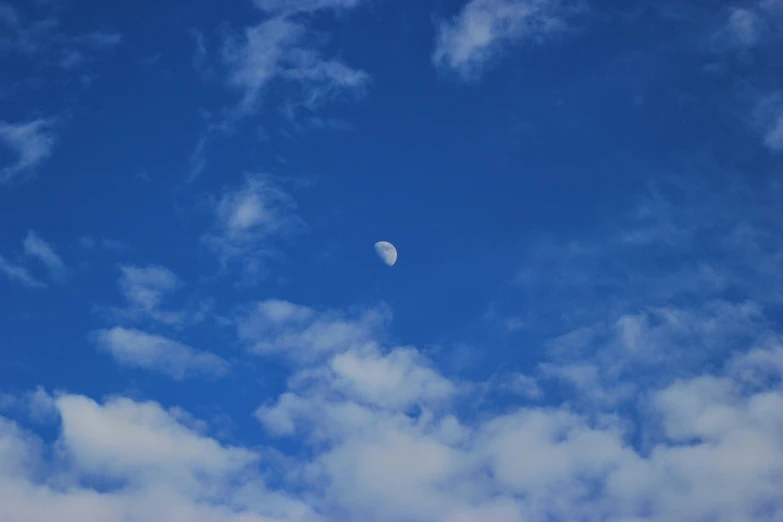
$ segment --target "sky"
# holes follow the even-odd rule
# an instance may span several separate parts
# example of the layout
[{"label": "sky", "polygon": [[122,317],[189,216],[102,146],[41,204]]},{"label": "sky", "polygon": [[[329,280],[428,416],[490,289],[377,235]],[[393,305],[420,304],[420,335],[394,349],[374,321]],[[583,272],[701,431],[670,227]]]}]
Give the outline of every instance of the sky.
[{"label": "sky", "polygon": [[[256,0],[123,3],[67,0],[0,0],[0,520],[13,522],[779,522],[783,517],[783,187],[783,1],[416,0]],[[382,263],[373,246],[389,240],[400,253],[393,267]]]}]

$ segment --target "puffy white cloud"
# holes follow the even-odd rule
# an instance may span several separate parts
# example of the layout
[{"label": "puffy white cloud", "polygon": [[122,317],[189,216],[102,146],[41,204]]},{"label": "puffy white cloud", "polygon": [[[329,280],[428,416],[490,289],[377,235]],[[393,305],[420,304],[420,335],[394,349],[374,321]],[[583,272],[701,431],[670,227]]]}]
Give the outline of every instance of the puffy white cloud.
[{"label": "puffy white cloud", "polygon": [[452,20],[440,22],[438,28],[432,59],[436,66],[453,70],[465,78],[472,78],[482,73],[487,64],[498,57],[510,46],[525,43],[542,43],[567,30],[570,16],[578,11],[574,3],[564,2],[560,0],[470,0]]},{"label": "puffy white cloud", "polygon": [[783,430],[783,393],[778,385],[748,390],[743,377],[732,370],[747,364],[746,355],[740,355],[728,365],[728,372],[724,375],[707,374],[680,380],[654,394],[651,401],[653,409],[659,416],[666,439],[655,443],[646,458],[637,457],[632,464],[618,469],[607,484],[610,493],[640,506],[645,503],[654,513],[653,520],[687,520],[697,518],[708,518],[716,520],[774,520],[783,514],[783,508],[776,493],[783,485],[783,479],[777,471],[783,464],[783,445],[780,441]]},{"label": "puffy white cloud", "polygon": [[99,348],[108,353],[119,363],[123,365],[159,372],[179,380],[190,377],[205,377],[214,378],[223,376],[228,372],[229,366],[225,360],[211,353],[196,349],[184,344],[162,336],[148,333],[139,330],[116,327],[111,329],[94,332],[93,336]]},{"label": "puffy white cloud", "polygon": [[329,362],[331,386],[360,402],[366,402],[383,408],[404,410],[414,404],[420,403],[424,404],[435,403],[448,399],[455,394],[457,387],[429,366],[428,362],[413,348],[396,348],[384,355],[377,347],[371,345],[363,348],[335,355]]},{"label": "puffy white cloud", "polygon": [[[708,518],[719,522],[775,520],[783,511],[781,499],[783,455],[783,350],[777,336],[762,323],[757,323],[752,335],[736,337],[738,350],[722,368],[699,370],[654,384],[632,404],[633,416],[602,401],[581,412],[568,403],[539,406],[515,403],[475,416],[466,408],[483,389],[464,385],[440,374],[420,352],[411,347],[383,348],[381,331],[365,331],[314,358],[291,358],[296,364],[287,389],[273,403],[260,406],[255,414],[270,435],[295,438],[305,449],[274,457],[276,450],[224,445],[209,435],[209,426],[179,409],[164,410],[159,404],[116,397],[101,403],[80,395],[58,395],[53,402],[62,421],[57,453],[43,452],[44,444],[9,421],[0,421],[0,501],[0,516],[47,518],[55,509],[80,520],[200,520],[219,522],[278,520],[282,522],[341,519],[494,522],[556,518],[658,522]],[[708,306],[698,310],[669,310],[680,322],[656,322],[638,330],[634,342],[648,348],[661,341],[661,328],[690,334],[666,345],[669,350],[682,350],[698,339],[705,344],[722,342],[735,325],[717,326],[731,309],[739,318],[753,307],[741,302],[734,307]],[[328,312],[272,300],[261,307],[263,320],[277,328],[306,331],[325,318],[356,321],[362,315]],[[598,376],[586,384],[604,387],[611,358],[593,360]],[[606,350],[628,350],[601,336],[592,338]],[[96,490],[85,484],[106,480],[112,487]],[[311,330],[306,343],[318,345],[318,334]],[[277,477],[275,490],[266,485],[266,477]],[[41,461],[52,456],[63,459],[56,464]],[[643,357],[632,364],[650,364]]]},{"label": "puffy white cloud", "polygon": [[[90,522],[295,522],[310,522],[318,519],[307,506],[285,494],[270,491],[265,485],[258,466],[260,455],[250,450],[224,445],[209,436],[195,432],[176,420],[176,416],[156,403],[117,398],[100,404],[82,396],[65,394],[58,397],[56,403],[61,422],[60,434],[51,451],[43,442],[14,423],[0,417],[0,519],[27,522],[54,520]],[[84,484],[103,481],[107,486],[98,491]]]},{"label": "puffy white cloud", "polygon": [[175,488],[190,488],[199,483],[237,472],[258,458],[246,449],[224,447],[214,440],[198,435],[177,422],[156,403],[137,403],[128,399],[114,399],[102,405],[84,397],[66,395],[58,398],[56,402],[62,418],[62,442],[78,470],[88,473],[135,481],[160,480]]},{"label": "puffy white cloud", "polygon": [[[442,376],[420,355],[403,348],[384,350],[379,343],[350,343],[295,372],[285,393],[274,403],[261,406],[255,414],[270,434],[301,438],[316,453],[301,461],[297,473],[324,492],[323,502],[365,520],[534,520],[548,517],[650,521],[684,521],[706,516],[719,520],[766,520],[759,507],[774,515],[783,509],[775,494],[783,478],[772,473],[783,457],[780,378],[783,374],[783,353],[753,303],[710,302],[700,309],[661,308],[646,322],[619,321],[617,327],[595,335],[578,337],[584,349],[580,356],[563,358],[563,339],[553,344],[555,360],[539,367],[539,378],[556,377],[569,380],[583,393],[592,394],[591,407],[582,414],[567,404],[544,407],[518,406],[473,418],[455,414],[462,400],[475,400],[474,392],[487,393],[480,387],[465,387]],[[626,403],[639,417],[613,414],[617,400],[628,401],[650,366],[673,360],[677,365],[692,360],[700,362],[651,384],[651,392]],[[278,302],[264,315],[289,326],[293,317],[303,331],[320,315],[311,309]],[[702,371],[704,357],[726,356],[728,346],[756,346],[713,373]],[[521,384],[541,392],[537,378],[522,375]],[[419,383],[447,383],[442,395]],[[718,502],[709,500],[725,488],[732,490]],[[491,386],[502,389],[509,379],[497,379]],[[690,349],[699,355],[671,356]],[[619,358],[626,373],[614,370]],[[740,465],[737,479],[731,471]]]}]

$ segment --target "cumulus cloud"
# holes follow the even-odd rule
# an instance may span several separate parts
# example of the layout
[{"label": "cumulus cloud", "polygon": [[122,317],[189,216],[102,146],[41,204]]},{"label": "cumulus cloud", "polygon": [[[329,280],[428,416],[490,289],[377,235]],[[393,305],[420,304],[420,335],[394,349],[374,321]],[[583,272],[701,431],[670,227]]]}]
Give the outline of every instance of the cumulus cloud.
[{"label": "cumulus cloud", "polygon": [[0,121],[0,145],[9,151],[16,157],[8,164],[0,165],[0,184],[5,184],[24,179],[34,174],[37,168],[51,155],[55,142],[55,137],[53,133],[51,120],[41,119],[36,119],[24,122],[12,123]]},{"label": "cumulus cloud", "polygon": [[226,361],[215,355],[159,335],[147,333],[139,330],[115,327],[107,330],[100,330],[94,333],[94,338],[99,348],[108,353],[121,365],[158,372],[179,380],[191,377],[202,377],[215,378],[224,376],[230,367]]},{"label": "cumulus cloud", "polygon": [[[258,466],[261,455],[249,449],[225,445],[207,435],[192,430],[178,420],[179,414],[164,409],[157,403],[115,398],[100,404],[84,396],[61,394],[55,402],[60,421],[56,452],[17,424],[0,417],[0,519],[26,522],[38,520],[78,520],[86,522],[126,521],[131,522],[262,522],[315,521],[315,517],[307,506],[283,493],[270,491],[264,484],[263,474]],[[84,484],[96,481],[114,485],[98,491]]]},{"label": "cumulus cloud", "polygon": [[[482,391],[445,376],[415,347],[386,346],[379,329],[355,328],[336,346],[329,328],[313,329],[313,324],[341,320],[361,323],[358,314],[323,312],[279,300],[259,304],[267,328],[310,332],[298,338],[309,346],[329,346],[320,359],[296,358],[288,389],[254,413],[271,437],[295,437],[306,449],[273,459],[274,449],[227,446],[209,435],[209,427],[178,409],[165,410],[158,404],[117,397],[101,403],[80,395],[60,394],[50,401],[61,419],[57,453],[13,422],[0,418],[0,476],[6,496],[0,504],[0,517],[21,514],[46,519],[55,509],[86,520],[167,520],[321,522],[341,519],[494,522],[548,519],[684,521],[706,518],[719,522],[776,520],[783,512],[779,494],[783,479],[777,471],[783,463],[783,350],[778,336],[753,305],[733,306],[734,315],[756,317],[752,330],[723,325],[727,312],[716,306],[669,311],[668,338],[663,341],[656,322],[634,330],[633,342],[624,334],[615,334],[626,351],[629,345],[679,351],[725,342],[725,331],[743,331],[726,363],[705,371],[704,366],[652,383],[629,407],[637,409],[636,415],[622,415],[612,406],[580,411],[572,401],[537,406],[523,400],[474,416],[467,408]],[[83,479],[109,481],[113,488],[91,489]],[[612,368],[611,359],[594,361],[600,373]],[[602,337],[581,337],[582,341],[607,346]],[[534,382],[519,375],[522,388]],[[56,466],[45,459],[63,458]]]},{"label": "cumulus cloud", "polygon": [[553,0],[470,0],[452,20],[441,21],[438,25],[432,60],[436,66],[455,71],[464,78],[472,78],[480,74],[490,62],[500,56],[511,46],[529,43],[543,43],[568,30],[571,16],[579,11],[578,4]]},{"label": "cumulus cloud", "polygon": [[[512,520],[566,518],[603,520],[684,521],[706,517],[717,520],[773,520],[783,509],[776,493],[783,484],[774,471],[783,457],[781,393],[777,384],[781,367],[779,342],[775,339],[735,357],[714,373],[697,372],[656,385],[636,403],[642,417],[618,417],[611,406],[580,414],[569,404],[546,406],[518,405],[507,411],[470,419],[458,415],[453,403],[427,400],[431,390],[416,386],[415,372],[395,378],[399,392],[384,387],[388,374],[371,368],[379,359],[369,356],[361,372],[339,373],[339,362],[361,356],[348,349],[290,379],[289,388],[273,405],[262,405],[255,414],[271,435],[303,437],[316,455],[300,462],[307,483],[320,484],[326,504],[367,520]],[[605,381],[592,377],[611,366],[602,360],[579,381],[601,388]],[[720,342],[721,334],[704,325],[694,334],[705,344]],[[763,325],[739,346],[752,346],[770,337]],[[696,328],[701,319],[720,323],[715,307],[693,321],[686,329]],[[417,412],[400,410],[408,392],[421,407]],[[667,343],[666,350],[681,351],[690,348],[693,339]],[[418,355],[415,363],[405,362],[399,368],[414,366],[421,372],[429,365]],[[433,369],[428,381],[448,380]],[[383,357],[392,366],[398,355]],[[757,373],[763,368],[768,378],[759,380]],[[715,495],[724,490],[729,493],[716,502]],[[648,441],[643,445],[634,444],[634,437]],[[361,388],[375,375],[371,388]],[[355,379],[348,387],[342,381],[347,378]],[[643,344],[655,344],[654,336]],[[639,337],[652,335],[645,329]]]},{"label": "cumulus cloud", "polygon": [[258,175],[246,175],[241,187],[226,190],[213,204],[215,222],[212,230],[202,237],[202,241],[218,255],[221,265],[225,268],[234,261],[238,262],[247,281],[256,282],[265,276],[266,264],[269,260],[277,255],[276,242],[302,231],[305,223],[295,214],[296,205],[291,196],[278,186],[270,176]]}]

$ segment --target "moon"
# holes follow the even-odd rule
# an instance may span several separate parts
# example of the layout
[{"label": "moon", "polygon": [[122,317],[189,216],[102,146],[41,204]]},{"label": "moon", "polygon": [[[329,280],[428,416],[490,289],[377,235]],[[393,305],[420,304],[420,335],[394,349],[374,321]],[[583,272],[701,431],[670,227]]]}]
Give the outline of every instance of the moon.
[{"label": "moon", "polygon": [[397,259],[397,251],[395,247],[390,243],[385,241],[381,241],[374,244],[376,252],[383,262],[389,266],[394,265]]}]

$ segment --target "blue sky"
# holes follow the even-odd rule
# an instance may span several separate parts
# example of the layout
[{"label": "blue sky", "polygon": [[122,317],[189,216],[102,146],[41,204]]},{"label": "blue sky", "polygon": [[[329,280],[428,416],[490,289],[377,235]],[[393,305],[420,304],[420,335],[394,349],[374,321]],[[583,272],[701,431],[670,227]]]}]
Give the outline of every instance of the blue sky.
[{"label": "blue sky", "polygon": [[[783,519],[783,324],[783,221],[780,216],[783,167],[783,2],[524,0],[269,0],[109,3],[64,0],[0,1],[0,427],[0,519],[9,521],[324,522],[774,521]],[[392,241],[400,255],[389,268],[373,252],[376,241]]]}]

